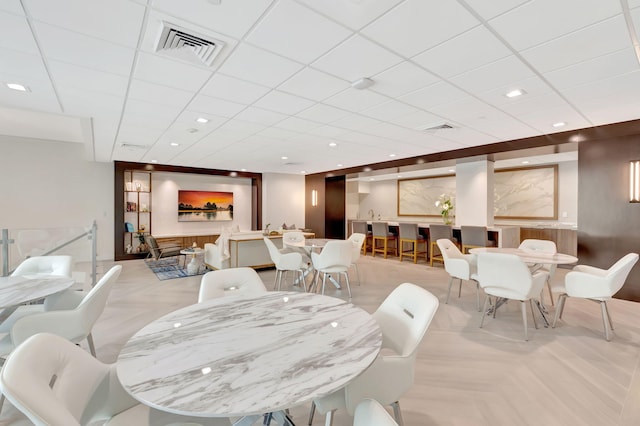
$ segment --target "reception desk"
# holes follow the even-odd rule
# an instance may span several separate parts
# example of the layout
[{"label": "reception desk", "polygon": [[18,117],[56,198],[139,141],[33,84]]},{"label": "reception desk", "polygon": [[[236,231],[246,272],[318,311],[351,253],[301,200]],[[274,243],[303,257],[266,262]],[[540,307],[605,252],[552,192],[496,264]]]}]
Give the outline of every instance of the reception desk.
[{"label": "reception desk", "polygon": [[[274,266],[267,248],[263,239],[264,237],[260,231],[256,233],[241,235],[232,235],[229,239],[229,251],[230,257],[229,262],[231,268],[240,267],[265,268]],[[282,247],[282,234],[269,236],[269,238],[280,250]]]}]

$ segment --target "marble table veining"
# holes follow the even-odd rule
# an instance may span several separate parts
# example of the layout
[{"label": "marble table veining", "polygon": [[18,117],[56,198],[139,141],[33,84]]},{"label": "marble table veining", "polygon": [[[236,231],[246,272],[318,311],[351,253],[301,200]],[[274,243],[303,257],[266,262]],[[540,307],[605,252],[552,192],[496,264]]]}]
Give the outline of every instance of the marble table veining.
[{"label": "marble table veining", "polygon": [[133,336],[122,349],[117,361],[117,374],[125,389],[136,399],[150,406],[177,414],[207,417],[232,417],[280,411],[328,394],[342,387],[367,368],[378,354],[382,341],[380,328],[369,313],[340,299],[309,293],[287,292],[270,292],[261,296],[248,298],[230,297],[215,299],[178,310],[150,323]]},{"label": "marble table veining", "polygon": [[515,248],[485,247],[478,248],[473,248],[468,251],[473,254],[488,253],[497,253],[514,254],[521,258],[523,262],[535,264],[570,264],[578,262],[578,258],[567,254],[559,253],[555,253],[553,254],[540,251]]},{"label": "marble table veining", "polygon": [[6,308],[37,300],[68,288],[75,282],[71,277],[33,274],[31,275],[0,277],[0,308]]}]

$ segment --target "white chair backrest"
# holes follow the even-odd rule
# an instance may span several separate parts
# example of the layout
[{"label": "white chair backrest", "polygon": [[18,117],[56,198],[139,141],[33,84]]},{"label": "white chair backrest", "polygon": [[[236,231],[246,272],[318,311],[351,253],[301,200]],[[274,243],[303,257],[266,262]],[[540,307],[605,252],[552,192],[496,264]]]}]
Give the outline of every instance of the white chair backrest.
[{"label": "white chair backrest", "polygon": [[621,289],[625,282],[628,275],[635,264],[638,260],[639,255],[636,253],[629,253],[620,259],[607,270],[607,279],[610,290],[610,296],[616,293]]},{"label": "white chair backrest", "polygon": [[372,315],[381,328],[383,337],[383,347],[390,348],[403,357],[415,357],[418,347],[432,320],[439,305],[438,299],[430,292],[414,284],[404,282],[392,291]]},{"label": "white chair backrest", "polygon": [[82,318],[88,333],[104,310],[111,290],[118,278],[122,269],[122,265],[115,265],[106,273],[86,295],[76,309],[80,313],[80,317]]},{"label": "white chair backrest", "polygon": [[350,267],[353,249],[353,243],[347,240],[341,241],[328,241],[320,254],[312,253],[313,264],[316,269],[321,270],[331,267],[344,267],[346,271]]},{"label": "white chair backrest", "polygon": [[5,363],[0,374],[0,387],[4,396],[19,410],[23,413],[36,425],[58,425],[73,426],[83,424],[82,418],[97,389],[109,378],[110,368],[67,340],[54,334],[42,333],[32,336],[15,349]]},{"label": "white chair backrest", "polygon": [[351,262],[354,263],[359,259],[362,248],[366,238],[366,235],[362,233],[354,233],[347,239],[352,242],[353,246],[352,257]]},{"label": "white chair backrest", "polygon": [[242,267],[213,271],[209,272],[203,275],[199,291],[198,302],[220,297],[234,295],[256,295],[267,292],[267,290],[259,275],[254,269],[247,267]]},{"label": "white chair backrest", "polygon": [[445,266],[447,259],[461,258],[464,259],[465,257],[455,244],[449,239],[442,238],[437,240],[436,242],[445,261]]},{"label": "white chair backrest", "polygon": [[302,231],[291,231],[283,233],[283,246],[292,246],[296,247],[300,245],[300,243],[304,243],[305,239],[304,235]]},{"label": "white chair backrest", "polygon": [[267,247],[272,261],[277,265],[279,261],[282,254],[280,252],[273,242],[272,240],[267,237],[263,237],[263,239]]},{"label": "white chair backrest", "polygon": [[380,403],[372,399],[363,399],[357,406],[355,410],[353,426],[399,426],[396,422]]},{"label": "white chair backrest", "polygon": [[549,240],[529,239],[524,239],[519,246],[519,249],[531,251],[537,251],[545,253],[549,253],[553,254],[557,253],[557,248],[555,242]]},{"label": "white chair backrest", "polygon": [[[527,300],[533,296],[540,296],[532,291],[533,280],[529,268],[517,255],[501,253],[481,253],[477,255],[478,281],[481,288],[486,289],[494,288],[507,289],[512,295],[513,299]],[[538,293],[542,289],[537,289]]]},{"label": "white chair backrest", "polygon": [[36,256],[25,259],[13,272],[11,275],[15,276],[35,274],[42,275],[51,275],[71,277],[72,269],[72,257],[65,255],[58,255],[56,256]]}]

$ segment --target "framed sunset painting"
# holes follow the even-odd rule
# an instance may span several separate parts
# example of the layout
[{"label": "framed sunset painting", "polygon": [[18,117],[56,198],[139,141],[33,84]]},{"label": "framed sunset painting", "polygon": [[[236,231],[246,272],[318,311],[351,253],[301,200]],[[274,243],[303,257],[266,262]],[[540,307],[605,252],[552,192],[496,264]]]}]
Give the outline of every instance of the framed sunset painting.
[{"label": "framed sunset painting", "polygon": [[206,191],[178,190],[178,222],[185,222],[212,221],[229,221],[233,219],[233,192]]}]

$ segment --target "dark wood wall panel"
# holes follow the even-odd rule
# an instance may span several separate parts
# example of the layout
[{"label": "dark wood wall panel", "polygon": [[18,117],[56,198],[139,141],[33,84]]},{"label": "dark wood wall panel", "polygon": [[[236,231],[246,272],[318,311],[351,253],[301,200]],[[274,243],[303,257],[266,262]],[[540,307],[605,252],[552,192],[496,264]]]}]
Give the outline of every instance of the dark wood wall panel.
[{"label": "dark wood wall panel", "polygon": [[[602,268],[608,268],[621,257],[630,252],[640,252],[640,203],[629,203],[629,161],[640,159],[640,133],[637,135],[606,138],[601,140],[584,142],[579,143],[578,168],[578,256],[580,264],[586,264]],[[640,266],[636,265],[631,272],[624,287],[616,296],[628,300],[640,301]]]},{"label": "dark wood wall panel", "polygon": [[[325,175],[315,174],[317,175],[307,175],[305,179],[305,228],[311,229],[315,234],[317,238],[325,238]],[[313,190],[318,191],[318,206],[312,206],[311,199],[311,194]]]},{"label": "dark wood wall panel", "polygon": [[345,239],[346,213],[346,181],[345,176],[328,177],[325,182],[325,234],[326,238]]}]

